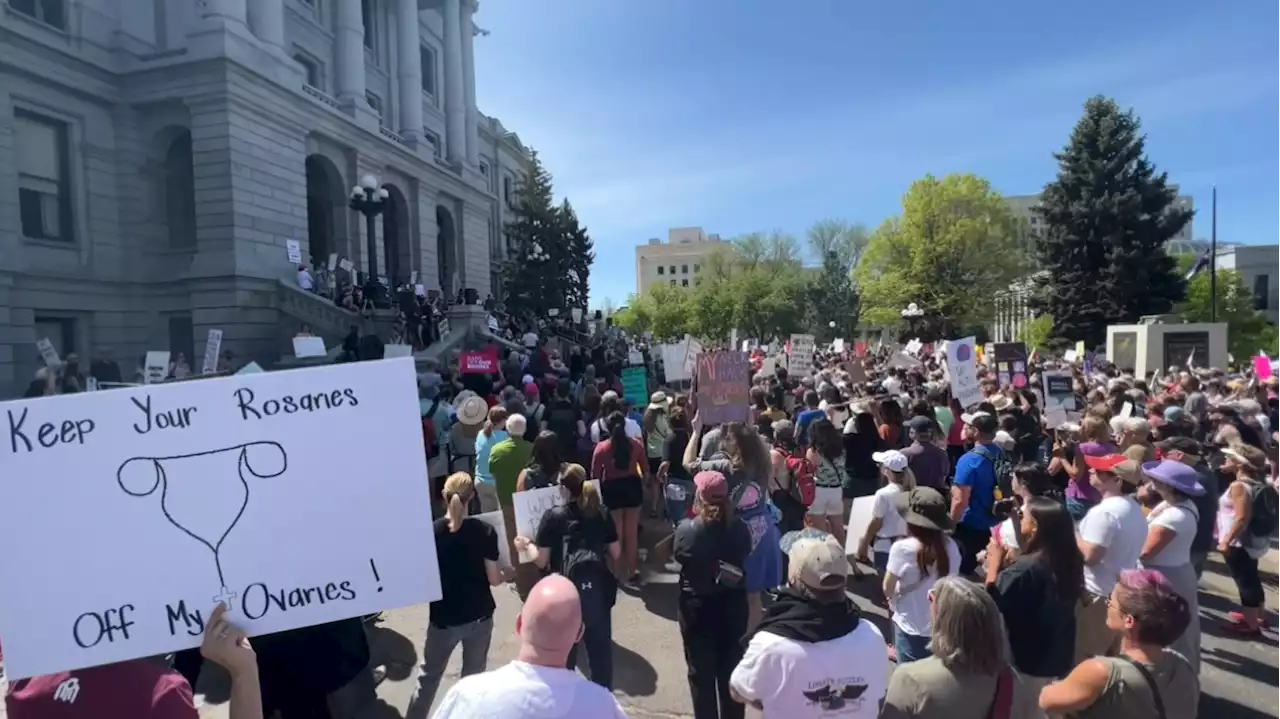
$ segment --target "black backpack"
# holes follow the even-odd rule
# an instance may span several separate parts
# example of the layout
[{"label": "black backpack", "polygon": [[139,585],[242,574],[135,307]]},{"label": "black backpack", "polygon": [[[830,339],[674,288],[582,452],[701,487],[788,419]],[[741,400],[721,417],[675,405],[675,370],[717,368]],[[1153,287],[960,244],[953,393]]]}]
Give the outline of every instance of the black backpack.
[{"label": "black backpack", "polygon": [[1269,538],[1276,530],[1280,519],[1280,496],[1275,487],[1264,481],[1251,481],[1246,482],[1250,496],[1251,506],[1251,514],[1248,530],[1249,534],[1255,537]]},{"label": "black backpack", "polygon": [[592,625],[607,617],[615,603],[617,590],[616,580],[607,563],[605,545],[596,535],[588,536],[584,521],[572,518],[568,525],[567,532],[562,541],[561,574],[571,581],[579,591],[583,623]]}]

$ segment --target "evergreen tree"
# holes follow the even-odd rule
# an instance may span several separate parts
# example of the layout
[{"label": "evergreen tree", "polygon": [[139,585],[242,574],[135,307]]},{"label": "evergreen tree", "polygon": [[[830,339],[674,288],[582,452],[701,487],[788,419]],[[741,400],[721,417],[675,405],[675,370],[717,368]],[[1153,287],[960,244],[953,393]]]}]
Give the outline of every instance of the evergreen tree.
[{"label": "evergreen tree", "polygon": [[567,199],[560,205],[560,216],[568,269],[567,278],[566,306],[571,309],[576,307],[582,309],[584,317],[588,306],[590,268],[595,259],[593,243],[586,231],[580,224],[576,214]]},{"label": "evergreen tree", "polygon": [[517,257],[503,270],[506,293],[505,303],[509,312],[519,317],[544,318],[550,308],[564,308],[565,278],[568,266],[563,247],[563,226],[560,209],[553,204],[552,178],[534,151],[528,169],[517,191],[516,218],[506,226],[517,247]]},{"label": "evergreen tree", "polygon": [[860,311],[860,301],[854,286],[850,267],[845,263],[837,251],[832,250],[825,252],[821,269],[811,282],[808,289],[810,307],[813,315],[814,333],[821,341],[828,342],[838,337],[851,338],[855,335]]},{"label": "evergreen tree", "polygon": [[1037,244],[1037,254],[1045,273],[1035,308],[1054,317],[1054,336],[1061,341],[1084,340],[1089,348],[1105,342],[1107,325],[1137,321],[1142,315],[1166,313],[1185,296],[1185,284],[1172,257],[1165,252],[1165,244],[1191,220],[1192,211],[1176,206],[1176,191],[1167,185],[1167,174],[1157,172],[1145,155],[1145,137],[1140,134],[1140,122],[1130,110],[1122,112],[1113,100],[1099,96],[1089,99],[1065,149],[1054,156],[1059,162],[1058,178],[1045,187],[1037,212],[1047,225]]}]

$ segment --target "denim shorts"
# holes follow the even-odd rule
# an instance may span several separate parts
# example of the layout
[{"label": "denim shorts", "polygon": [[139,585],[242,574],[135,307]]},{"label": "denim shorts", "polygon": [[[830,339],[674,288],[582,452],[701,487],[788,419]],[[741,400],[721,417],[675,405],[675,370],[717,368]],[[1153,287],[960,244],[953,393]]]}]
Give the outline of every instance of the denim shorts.
[{"label": "denim shorts", "polygon": [[932,656],[932,652],[928,649],[931,637],[925,636],[920,636],[907,633],[895,624],[893,640],[898,666]]}]

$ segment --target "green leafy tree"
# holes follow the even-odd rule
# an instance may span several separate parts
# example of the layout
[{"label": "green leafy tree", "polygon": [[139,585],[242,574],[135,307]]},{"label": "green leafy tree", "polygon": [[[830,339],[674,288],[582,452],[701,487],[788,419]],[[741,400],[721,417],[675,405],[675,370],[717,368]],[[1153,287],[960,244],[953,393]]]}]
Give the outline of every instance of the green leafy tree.
[{"label": "green leafy tree", "polygon": [[995,293],[1005,290],[1027,270],[1026,257],[1019,244],[1004,200],[983,179],[970,174],[957,174],[938,179],[930,175],[913,183],[904,196],[901,216],[886,220],[871,237],[855,271],[863,317],[872,324],[895,325],[900,321],[900,311],[914,301],[927,313],[918,333],[925,340],[953,337],[955,328],[988,323],[993,316]]},{"label": "green leafy tree", "polygon": [[856,332],[861,305],[854,280],[853,272],[870,238],[870,233],[862,225],[852,225],[840,220],[827,219],[815,223],[806,234],[810,251],[822,261],[821,269],[811,280],[809,290],[810,325],[812,333],[826,341],[841,337],[852,337]]},{"label": "green leafy tree", "polygon": [[567,276],[566,307],[571,308],[581,308],[585,315],[588,304],[590,268],[595,259],[594,245],[586,230],[580,224],[576,213],[566,198],[559,209],[560,229],[568,267]]},{"label": "green leafy tree", "polygon": [[[1261,350],[1271,354],[1277,350],[1277,328],[1269,323],[1263,313],[1255,309],[1253,293],[1249,291],[1240,273],[1233,270],[1217,270],[1217,321],[1228,323],[1228,350],[1237,362],[1243,363],[1247,357],[1255,355]],[[1194,276],[1187,284],[1187,298],[1174,309],[1186,322],[1210,322],[1212,318],[1210,276],[1206,270]]]},{"label": "green leafy tree", "polygon": [[693,313],[693,300],[688,289],[658,283],[650,286],[643,295],[632,295],[626,308],[614,314],[614,324],[629,333],[638,335],[648,332],[652,333],[654,340],[658,342],[674,341],[682,338],[690,329]]},{"label": "green leafy tree", "polygon": [[570,264],[561,209],[553,204],[552,178],[534,151],[526,175],[517,190],[515,220],[507,224],[507,231],[518,247],[516,259],[504,269],[508,311],[517,316],[532,318],[546,317],[550,309],[566,310],[566,279]]},{"label": "green leafy tree", "polygon": [[1047,226],[1037,243],[1038,260],[1048,274],[1034,305],[1055,318],[1055,336],[1065,341],[1084,340],[1089,347],[1104,343],[1107,325],[1134,322],[1144,315],[1166,313],[1185,296],[1185,284],[1164,245],[1189,222],[1194,212],[1176,205],[1176,190],[1168,185],[1166,173],[1158,173],[1145,155],[1145,138],[1140,133],[1140,122],[1132,111],[1122,111],[1113,100],[1099,96],[1086,101],[1083,114],[1063,151],[1055,154],[1060,166],[1057,178],[1045,187],[1036,211]]},{"label": "green leafy tree", "polygon": [[1041,350],[1049,349],[1055,321],[1051,315],[1041,314],[1024,325],[1019,333],[1018,340],[1024,343],[1028,350],[1042,349]]}]

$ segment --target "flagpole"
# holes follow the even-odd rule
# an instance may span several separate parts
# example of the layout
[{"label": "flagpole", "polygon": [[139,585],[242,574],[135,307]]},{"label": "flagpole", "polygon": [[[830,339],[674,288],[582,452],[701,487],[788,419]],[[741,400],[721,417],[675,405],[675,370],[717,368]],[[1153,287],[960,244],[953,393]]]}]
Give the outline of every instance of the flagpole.
[{"label": "flagpole", "polygon": [[1217,265],[1216,256],[1217,247],[1216,228],[1217,195],[1215,184],[1212,191],[1210,259],[1210,268],[1211,322],[1217,322],[1217,310],[1218,300],[1216,291],[1217,287],[1216,269]]}]

